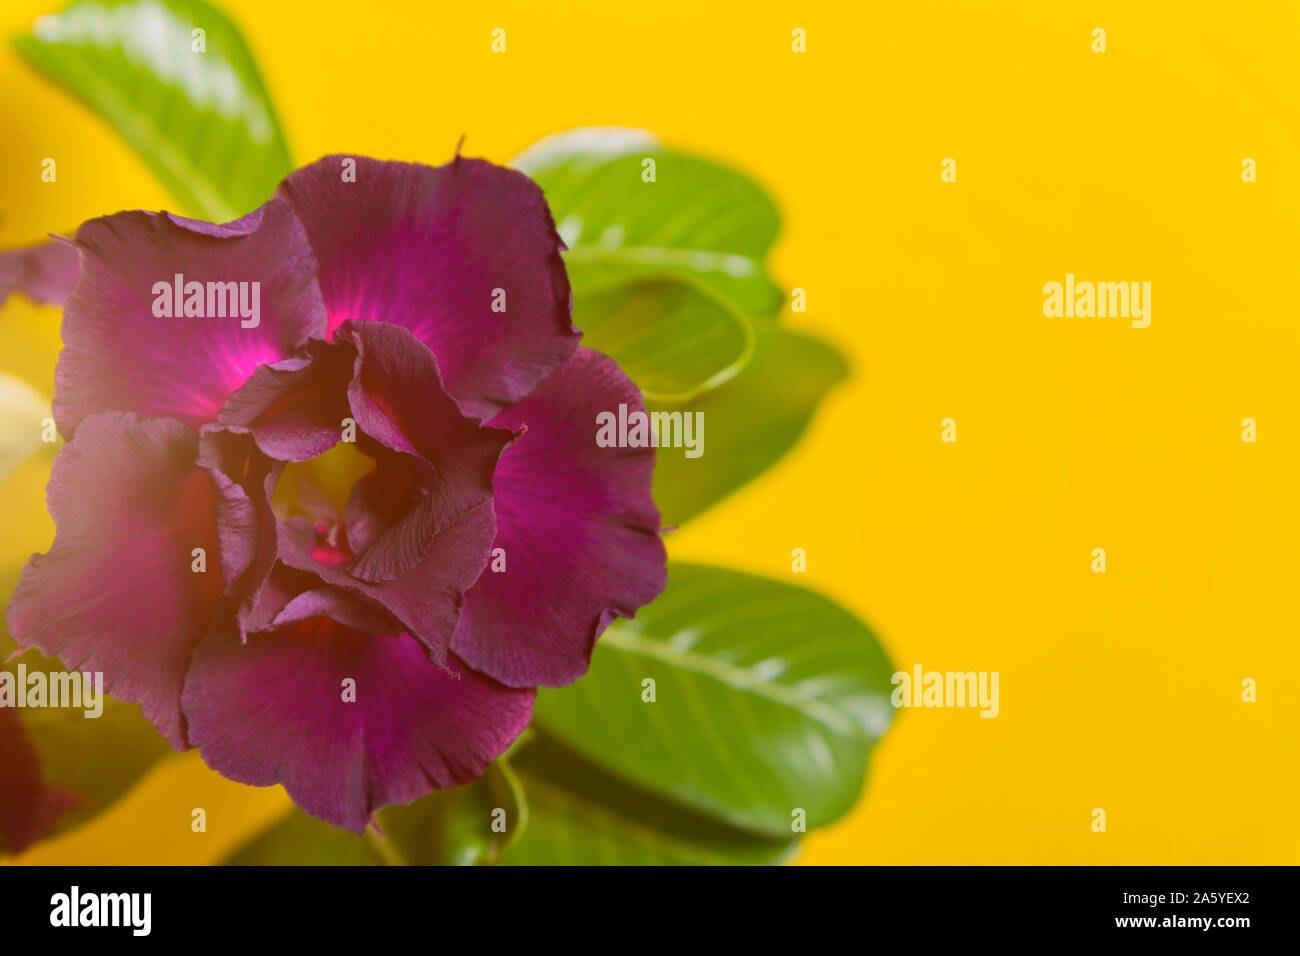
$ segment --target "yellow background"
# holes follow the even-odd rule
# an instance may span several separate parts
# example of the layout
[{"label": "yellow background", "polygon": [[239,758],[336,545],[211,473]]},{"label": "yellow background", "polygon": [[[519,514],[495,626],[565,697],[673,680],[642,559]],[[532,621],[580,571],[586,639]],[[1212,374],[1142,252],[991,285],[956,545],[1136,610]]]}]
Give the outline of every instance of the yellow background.
[{"label": "yellow background", "polygon": [[[1300,6],[1294,3],[744,3],[402,3],[227,1],[262,66],[298,162],[335,150],[442,163],[465,133],[465,153],[503,161],[545,134],[585,124],[636,125],[745,169],[777,196],[787,224],[773,261],[780,282],[808,290],[809,313],[784,320],[833,341],[851,358],[856,376],[832,397],[797,451],[759,482],[670,538],[671,554],[789,578],[792,547],[808,549],[808,573],[793,580],[831,595],[874,624],[898,668],[1000,671],[1001,715],[984,721],[972,710],[906,710],[877,752],[863,800],[845,821],[806,840],[803,863],[1300,863],[1300,653],[1297,649],[1296,273],[1300,212]],[[120,208],[169,206],[164,189],[103,123],[30,72],[7,47],[0,54],[0,245],[14,245]],[[192,753],[162,764],[129,799],[87,826],[29,851],[24,862],[212,862],[285,805],[286,796],[223,781]],[[1042,285],[1069,272],[1090,280],[1151,281],[1154,321],[1142,331],[1121,320],[1044,318]],[[2,312],[3,367],[50,393],[57,313],[14,300]],[[9,550],[43,550],[52,529],[43,514],[5,514]],[[9,34],[59,6],[46,0],[4,0],[0,29]],[[45,477],[30,467],[0,488],[6,502]],[[40,183],[40,160],[57,157],[58,184]],[[207,808],[208,833],[190,833],[190,808]],[[489,52],[491,28],[508,30],[508,53]],[[1107,549],[1108,573],[1090,573],[1092,548]],[[939,442],[943,418],[957,420],[958,443]],[[1257,159],[1258,183],[1240,181],[1242,158]],[[807,30],[807,54],[790,52],[792,28]],[[958,182],[940,183],[943,158],[957,159]],[[1258,443],[1240,441],[1244,417],[1258,421]],[[1240,701],[1244,677],[1258,681],[1258,703]],[[1107,833],[1090,830],[1092,808],[1107,810]],[[1106,29],[1107,53],[1090,52],[1093,28]]]}]

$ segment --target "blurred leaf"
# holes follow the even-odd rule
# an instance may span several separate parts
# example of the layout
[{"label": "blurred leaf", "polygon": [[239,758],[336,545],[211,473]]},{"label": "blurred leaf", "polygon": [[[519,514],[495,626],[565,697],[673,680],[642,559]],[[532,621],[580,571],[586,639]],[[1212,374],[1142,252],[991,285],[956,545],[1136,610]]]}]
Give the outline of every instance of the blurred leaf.
[{"label": "blurred leaf", "polygon": [[[740,173],[704,159],[669,151],[648,132],[618,128],[577,129],[546,138],[516,157],[511,163],[541,185],[562,236],[570,249],[564,256],[575,293],[650,275],[685,277],[700,282],[746,316],[766,316],[776,311],[784,297],[766,272],[764,261],[780,230],[780,215],[767,193]],[[643,159],[655,160],[655,182],[643,182]]]},{"label": "blurred leaf", "polygon": [[[295,808],[241,846],[223,862],[228,865],[471,865],[495,862],[527,827],[528,810],[513,774],[504,760],[498,760],[477,780],[463,786],[436,792],[405,806],[384,808],[375,815],[382,833],[371,830],[360,836],[334,827]],[[492,828],[498,819],[505,828],[503,833]]]},{"label": "blurred leaf", "polygon": [[746,364],[752,351],[753,335],[750,322],[717,297],[690,283],[663,278],[650,278],[575,293],[574,318],[584,334],[583,344],[612,356],[647,397],[680,402],[731,379]]},{"label": "blurred leaf", "polygon": [[[91,107],[122,135],[184,205],[187,212],[221,223],[239,217],[269,199],[282,177],[292,169],[288,150],[267,92],[252,57],[236,26],[217,8],[201,0],[76,0],[61,13],[41,17],[30,35],[14,37],[16,49],[29,63]],[[205,52],[195,52],[193,30],[205,30]]]},{"label": "blurred leaf", "polygon": [[389,864],[372,833],[360,835],[336,828],[305,813],[295,807],[241,846],[223,861],[223,865],[244,866],[381,866]]},{"label": "blurred leaf", "polygon": [[539,734],[514,757],[513,766],[528,796],[531,821],[520,842],[504,855],[504,863],[512,865],[755,865],[780,863],[789,857],[795,845],[789,828],[782,839],[770,839],[730,827],[653,796],[597,769],[582,758]]},{"label": "blurred leaf", "polygon": [[649,411],[702,412],[706,430],[702,456],[687,459],[682,449],[662,448],[657,451],[653,495],[667,527],[678,526],[731,494],[775,464],[796,444],[828,390],[848,376],[848,368],[838,352],[821,342],[767,322],[754,326],[755,346],[752,358],[736,378],[683,404],[648,402]]},{"label": "blurred leaf", "polygon": [[76,798],[47,784],[42,775],[39,755],[27,737],[17,710],[7,703],[0,707],[0,767],[4,768],[0,781],[0,854],[22,852],[46,833],[55,821],[76,803]]},{"label": "blurred leaf", "polygon": [[[105,810],[124,794],[161,758],[173,752],[166,741],[141,713],[137,705],[124,703],[103,695],[103,712],[98,718],[85,716],[88,708],[46,707],[20,709],[19,714],[27,737],[39,756],[41,776],[45,785],[74,797],[73,808],[58,818],[47,836],[70,828]],[[28,651],[0,668],[17,675],[19,663],[25,665],[26,673],[65,673],[65,669],[57,660],[42,657],[34,651]]]},{"label": "blurred leaf", "polygon": [[[792,585],[713,567],[672,563],[666,592],[632,620],[614,622],[597,643],[589,674],[566,689],[540,689],[534,717],[541,727],[621,777],[742,827],[774,835],[789,834],[794,810],[804,809],[808,828],[828,824],[849,810],[860,792],[871,748],[890,723],[891,666],[869,628],[828,599]],[[643,680],[654,679],[655,701],[643,701]]]},{"label": "blurred leaf", "polygon": [[[381,828],[406,862],[415,865],[473,865],[493,862],[527,830],[529,809],[510,766],[505,759],[499,759],[475,782],[449,790],[440,791],[406,806],[388,808],[377,813]],[[493,828],[498,821],[505,831],[497,833]]]}]

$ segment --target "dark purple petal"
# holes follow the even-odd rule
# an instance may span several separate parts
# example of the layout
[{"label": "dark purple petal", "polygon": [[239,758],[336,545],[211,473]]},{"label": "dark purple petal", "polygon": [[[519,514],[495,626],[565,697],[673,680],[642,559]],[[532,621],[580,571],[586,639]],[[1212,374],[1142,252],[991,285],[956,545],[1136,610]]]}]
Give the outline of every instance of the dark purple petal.
[{"label": "dark purple petal", "polygon": [[[394,527],[400,525],[411,511],[410,502],[419,500],[421,482],[431,472],[427,464],[412,456],[395,454],[381,449],[376,453],[377,467],[357,481],[352,488],[346,507],[345,524],[348,547],[353,554],[362,554],[382,536],[395,537]],[[408,555],[395,554],[385,559],[397,573],[409,568],[419,556],[418,552]],[[400,541],[389,540],[377,544],[369,560],[382,559],[391,548],[402,545]]]},{"label": "dark purple petal", "polygon": [[4,768],[0,780],[0,852],[19,853],[39,838],[63,812],[75,806],[78,801],[71,795],[45,785],[41,771],[39,754],[27,737],[17,711],[9,708],[0,708],[0,768]]},{"label": "dark purple petal", "polygon": [[277,563],[263,586],[257,590],[239,617],[243,633],[270,631],[287,624],[316,617],[328,617],[357,630],[380,635],[402,634],[404,628],[383,610],[357,593],[324,584],[318,575]]},{"label": "dark purple petal", "polygon": [[485,428],[465,416],[443,388],[438,364],[429,349],[405,329],[382,321],[343,324],[334,335],[339,342],[353,342],[358,354],[356,372],[347,392],[353,416],[362,432],[383,447],[372,449],[377,459],[377,470],[358,484],[348,506],[348,517],[357,527],[349,533],[349,545],[359,557],[349,570],[355,577],[372,582],[388,581],[415,566],[427,545],[445,526],[492,497],[492,474],[504,447],[516,437],[509,430]]},{"label": "dark purple petal", "polygon": [[[146,416],[175,418],[195,428],[215,420],[224,401],[260,366],[289,358],[308,337],[324,337],[327,320],[315,277],[315,262],[300,224],[285,205],[274,200],[234,223],[216,226],[161,213],[125,212],[83,223],[75,240],[82,253],[82,275],[66,304],[62,331],[64,343],[56,374],[55,416],[64,435],[70,435],[82,419],[101,410],[127,410]],[[160,317],[153,314],[163,295],[153,292],[156,283],[172,283],[178,273],[188,282],[204,283],[203,309],[208,311],[207,283],[245,282],[246,302],[252,306],[255,281],[259,307],[256,327],[244,328],[237,301],[230,309],[224,295],[212,297],[211,308],[235,315]]]},{"label": "dark purple petal", "polygon": [[[251,553],[254,528],[245,520],[252,514],[242,490],[197,466],[198,436],[184,424],[170,419],[142,419],[130,413],[113,412],[88,417],[56,458],[47,491],[48,506],[58,529],[49,553],[33,557],[25,568],[7,610],[8,627],[18,644],[59,658],[68,670],[103,671],[108,694],[141,704],[142,711],[178,750],[186,745],[180,710],[180,690],[193,647],[206,633],[223,589],[223,577],[238,576],[239,564]],[[206,573],[192,571],[194,548],[206,551]],[[222,544],[235,555],[227,560]]]},{"label": "dark purple petal", "polygon": [[[271,506],[271,496],[285,465],[269,458],[258,449],[251,433],[241,426],[210,425],[205,427],[199,441],[198,464],[212,472],[216,481],[230,481],[244,493],[253,511],[255,534],[252,545],[253,555],[247,580],[240,582],[242,598],[238,611],[241,630],[264,629],[283,606],[283,601],[268,609],[263,602],[261,614],[254,609],[258,604],[260,591],[266,584],[275,565],[278,535],[275,516]],[[233,591],[227,581],[227,594]]]},{"label": "dark purple petal", "polygon": [[218,534],[221,577],[225,594],[231,594],[238,580],[254,562],[258,535],[258,519],[255,506],[241,486],[220,472],[209,469],[207,473],[215,488],[215,515]]},{"label": "dark purple petal", "polygon": [[[513,741],[530,720],[534,692],[508,689],[448,658],[451,674],[430,663],[420,645],[409,636],[383,637],[360,633],[328,619],[316,619],[250,638],[244,645],[234,633],[215,634],[199,645],[184,689],[183,704],[191,739],[209,765],[231,779],[256,786],[283,784],[295,804],[335,826],[361,833],[380,807],[410,802],[436,789],[465,783],[481,774]],[[344,680],[355,680],[356,701],[344,702]]]},{"label": "dark purple petal", "polygon": [[[523,174],[479,160],[458,158],[442,167],[330,155],[288,176],[277,195],[292,206],[304,225],[320,267],[320,281],[333,329],[349,319],[386,321],[408,328],[434,351],[449,391],[470,415],[485,419],[524,396],[571,355],[581,337],[570,321],[570,289],[560,252],[563,247],[540,189]],[[355,182],[343,179],[343,161],[355,159]],[[505,311],[493,311],[495,289],[505,294]]]},{"label": "dark purple petal", "polygon": [[227,399],[218,417],[221,423],[249,428],[263,453],[280,461],[304,461],[329,451],[340,440],[344,419],[351,416],[346,391],[353,374],[356,352],[350,344],[311,340],[299,354],[275,364],[258,367],[245,383]]},{"label": "dark purple petal", "polygon": [[[424,643],[434,660],[442,663],[466,592],[484,568],[495,529],[491,500],[492,473],[503,448],[516,437],[507,430],[486,428],[466,416],[444,389],[434,355],[411,332],[387,322],[364,322],[340,326],[331,343],[311,342],[301,354],[273,368],[262,368],[228,401],[220,424],[204,429],[204,463],[236,477],[256,503],[262,531],[257,560],[238,614],[242,634],[264,631],[328,602],[335,618],[355,625],[407,631]],[[331,517],[276,519],[269,501],[282,471],[278,458],[305,458],[339,441],[342,417],[355,419],[357,446],[377,463],[355,486],[342,530]],[[293,605],[300,591],[320,592]]]},{"label": "dark purple petal", "polygon": [[[273,628],[295,596],[292,589],[337,589],[342,596],[325,591],[331,601],[353,600],[347,619],[351,624],[377,614],[419,639],[436,662],[443,662],[466,592],[484,568],[496,528],[492,505],[492,473],[503,448],[516,437],[510,431],[484,427],[466,416],[443,388],[437,363],[429,349],[405,329],[382,321],[341,325],[331,343],[313,343],[305,355],[258,374],[228,405],[222,418],[236,416],[248,424],[225,423],[204,429],[204,463],[236,475],[265,520],[280,468],[265,452],[297,453],[290,424],[282,442],[264,442],[259,432],[268,422],[285,421],[285,409],[306,410],[332,407],[325,382],[340,388],[338,371],[350,356],[353,372],[343,391],[356,426],[358,447],[376,462],[375,470],[358,481],[347,507],[346,526],[321,517],[270,518],[278,528],[276,540],[268,539],[264,519],[257,560],[238,619],[244,634]],[[291,580],[273,569],[276,562],[305,574]],[[316,429],[312,413],[298,416],[299,425],[308,433]],[[320,421],[339,421],[337,408]],[[301,603],[286,613],[305,615]]]},{"label": "dark purple petal", "polygon": [[289,567],[314,574],[324,583],[386,610],[426,647],[432,659],[441,664],[446,660],[451,637],[465,599],[465,592],[472,586],[486,564],[496,527],[490,499],[459,515],[421,545],[423,557],[415,567],[397,578],[379,583],[366,582],[351,576],[343,565],[329,561],[329,551],[320,532],[305,519],[293,518],[280,522],[279,560]]},{"label": "dark purple petal", "polygon": [[323,585],[313,589],[300,591],[282,608],[273,621],[273,628],[317,618],[328,617],[350,628],[373,635],[388,636],[403,634],[402,626],[383,610],[375,608],[363,600],[349,595],[341,589]]},{"label": "dark purple petal", "polygon": [[35,303],[62,306],[73,289],[80,273],[80,257],[75,247],[65,241],[52,241],[0,252],[0,306],[12,292],[22,293]]},{"label": "dark purple petal", "polygon": [[492,421],[493,425],[514,429],[526,426],[526,434],[504,452],[494,479],[498,533],[493,547],[505,549],[506,572],[485,571],[468,596],[451,646],[471,666],[511,686],[562,686],[586,672],[595,640],[614,616],[630,617],[662,591],[666,582],[666,553],[659,535],[660,518],[651,496],[653,448],[601,448],[595,442],[597,414],[627,404],[629,412],[644,409],[639,391],[610,358],[581,348],[565,366],[529,396]]}]

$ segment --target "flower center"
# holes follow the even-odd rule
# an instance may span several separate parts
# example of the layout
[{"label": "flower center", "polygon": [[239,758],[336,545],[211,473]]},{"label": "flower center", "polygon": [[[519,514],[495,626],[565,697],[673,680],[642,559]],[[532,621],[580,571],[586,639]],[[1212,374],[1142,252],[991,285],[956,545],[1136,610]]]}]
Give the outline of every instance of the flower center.
[{"label": "flower center", "polygon": [[318,524],[341,524],[352,489],[358,480],[375,468],[376,462],[350,442],[339,442],[330,450],[308,461],[288,463],[272,495],[272,507],[280,517],[303,514]]}]

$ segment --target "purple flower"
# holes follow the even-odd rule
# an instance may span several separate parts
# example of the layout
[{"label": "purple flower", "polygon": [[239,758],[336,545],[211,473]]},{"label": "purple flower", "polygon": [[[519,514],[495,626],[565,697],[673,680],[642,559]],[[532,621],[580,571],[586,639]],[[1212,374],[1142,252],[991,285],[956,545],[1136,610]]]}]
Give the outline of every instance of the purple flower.
[{"label": "purple flower", "polygon": [[[356,158],[354,182],[342,157],[328,157],[289,176],[273,200],[239,221],[219,226],[160,213],[128,212],[86,222],[76,234],[82,274],[66,305],[54,409],[67,444],[55,462],[47,497],[58,530],[51,550],[27,565],[7,612],[12,635],[76,669],[104,672],[107,692],[135,702],[176,748],[198,747],[208,764],[235,781],[283,785],[302,808],[340,827],[361,832],[376,809],[469,781],[505,750],[530,720],[535,687],[565,685],[585,673],[595,640],[614,616],[630,617],[665,586],[665,556],[651,493],[652,449],[597,447],[595,414],[622,404],[643,408],[639,392],[612,360],[578,345],[559,238],[538,186],[517,172],[460,157],[443,168]],[[272,493],[288,465],[324,454],[343,439],[374,461],[338,513],[321,498],[299,515],[272,509]]]}]

